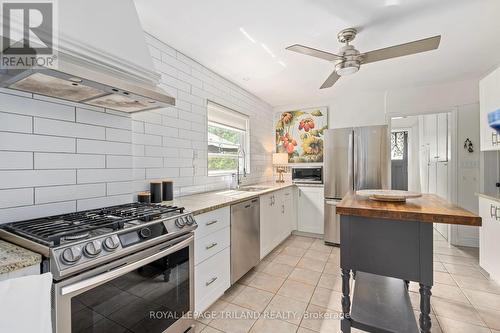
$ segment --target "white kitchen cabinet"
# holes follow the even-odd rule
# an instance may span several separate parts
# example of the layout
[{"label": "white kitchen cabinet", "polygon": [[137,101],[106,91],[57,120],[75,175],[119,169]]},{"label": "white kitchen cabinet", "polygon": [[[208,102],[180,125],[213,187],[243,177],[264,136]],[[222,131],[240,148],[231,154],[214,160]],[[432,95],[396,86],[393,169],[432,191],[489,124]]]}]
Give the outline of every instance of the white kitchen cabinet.
[{"label": "white kitchen cabinet", "polygon": [[230,207],[226,207],[195,216],[198,227],[195,231],[194,257],[195,293],[195,311],[199,313],[203,312],[221,296],[230,286]]},{"label": "white kitchen cabinet", "polygon": [[480,92],[480,147],[481,151],[500,150],[500,135],[494,129],[489,126],[488,119],[488,113],[492,112],[500,108],[500,68],[497,69],[481,80],[479,84]]},{"label": "white kitchen cabinet", "polygon": [[482,227],[480,227],[480,244],[479,248],[480,252],[479,260],[480,266],[490,274],[490,278],[500,283],[500,261],[497,256],[500,252],[500,242],[498,241],[500,238],[500,202],[489,199],[483,197],[479,197],[479,214],[482,219]]},{"label": "white kitchen cabinet", "polygon": [[324,188],[316,186],[315,187],[311,186],[311,187],[302,186],[298,188],[299,193],[298,198],[298,231],[317,234],[324,234]]},{"label": "white kitchen cabinet", "polygon": [[422,115],[423,136],[421,144],[428,147],[430,162],[439,162],[448,161],[449,151],[449,131],[448,129],[449,113],[439,113],[441,114]]},{"label": "white kitchen cabinet", "polygon": [[441,162],[448,161],[449,153],[449,133],[448,128],[449,117],[448,113],[441,113],[436,115],[436,122],[437,120],[436,126],[437,130],[436,137],[436,142],[437,150],[436,161]]},{"label": "white kitchen cabinet", "polygon": [[294,209],[293,200],[293,187],[284,189],[265,194],[260,196],[260,257],[263,258],[291,234],[292,228],[296,214]]}]

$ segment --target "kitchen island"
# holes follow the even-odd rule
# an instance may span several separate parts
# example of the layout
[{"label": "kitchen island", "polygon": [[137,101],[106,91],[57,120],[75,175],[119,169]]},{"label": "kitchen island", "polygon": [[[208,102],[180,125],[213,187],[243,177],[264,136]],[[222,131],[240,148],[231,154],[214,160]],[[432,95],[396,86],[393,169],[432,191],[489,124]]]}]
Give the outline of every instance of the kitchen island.
[{"label": "kitchen island", "polygon": [[[481,226],[481,217],[454,205],[435,195],[427,194],[415,199],[409,199],[405,202],[388,202],[374,201],[350,192],[337,206],[337,213],[341,216],[340,239],[341,246],[340,261],[342,280],[342,306],[343,318],[341,324],[342,332],[349,333],[353,327],[372,332],[416,332],[429,333],[431,329],[430,306],[431,289],[433,284],[433,223],[461,224],[471,226]],[[420,304],[419,329],[414,318],[408,293],[408,281],[420,283]],[[350,284],[351,272],[356,280],[351,306]]]}]

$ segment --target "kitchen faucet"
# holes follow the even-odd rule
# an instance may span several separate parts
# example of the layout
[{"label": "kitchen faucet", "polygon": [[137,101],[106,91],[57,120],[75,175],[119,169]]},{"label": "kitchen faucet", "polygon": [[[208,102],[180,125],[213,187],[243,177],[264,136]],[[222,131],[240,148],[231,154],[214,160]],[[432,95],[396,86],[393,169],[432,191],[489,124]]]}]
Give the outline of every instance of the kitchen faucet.
[{"label": "kitchen faucet", "polygon": [[[246,177],[246,155],[244,149],[240,148],[239,147],[237,154],[237,164],[236,183],[236,189],[239,189],[242,182],[240,175],[240,154],[243,158],[243,177]],[[234,178],[234,173],[233,176]]]}]

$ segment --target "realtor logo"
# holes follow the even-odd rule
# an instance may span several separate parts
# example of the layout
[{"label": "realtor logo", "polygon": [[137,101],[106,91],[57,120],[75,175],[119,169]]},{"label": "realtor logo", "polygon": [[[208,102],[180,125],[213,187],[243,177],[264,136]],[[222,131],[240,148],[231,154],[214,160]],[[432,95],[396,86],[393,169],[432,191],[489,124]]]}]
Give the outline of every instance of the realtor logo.
[{"label": "realtor logo", "polygon": [[55,62],[56,58],[54,44],[55,46],[54,25],[54,1],[32,2],[14,1],[2,1],[2,11],[1,15],[2,23],[2,42],[1,49],[0,68],[27,68],[35,66],[55,67]]}]

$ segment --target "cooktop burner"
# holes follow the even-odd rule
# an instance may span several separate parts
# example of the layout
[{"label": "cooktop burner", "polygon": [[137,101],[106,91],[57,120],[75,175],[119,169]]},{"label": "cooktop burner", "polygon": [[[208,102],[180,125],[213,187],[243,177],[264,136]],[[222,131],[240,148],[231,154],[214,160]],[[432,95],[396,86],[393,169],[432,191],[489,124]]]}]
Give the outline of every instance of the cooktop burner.
[{"label": "cooktop burner", "polygon": [[132,203],[128,204],[120,205],[110,207],[42,218],[5,224],[2,227],[9,231],[37,242],[51,247],[101,235],[161,218],[176,216],[184,212],[184,208],[173,206],[165,206],[153,204],[141,203]]}]

